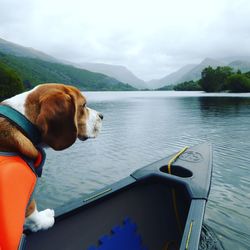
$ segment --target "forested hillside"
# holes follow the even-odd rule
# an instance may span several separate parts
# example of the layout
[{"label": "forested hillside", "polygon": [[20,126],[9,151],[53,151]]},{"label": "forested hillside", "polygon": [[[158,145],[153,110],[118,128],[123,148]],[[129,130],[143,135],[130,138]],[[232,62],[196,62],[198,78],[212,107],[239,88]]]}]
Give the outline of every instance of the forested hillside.
[{"label": "forested hillside", "polygon": [[15,95],[24,91],[24,87],[22,82],[20,78],[15,72],[15,71],[10,68],[4,64],[0,62],[0,102],[6,98]]},{"label": "forested hillside", "polygon": [[108,90],[135,90],[134,88],[127,84],[122,83],[115,79],[102,74],[92,72],[74,67],[69,65],[49,62],[38,59],[33,58],[21,57],[0,53],[0,62],[6,65],[14,70],[20,77],[24,84],[27,89],[41,83],[48,82],[71,84],[83,90],[101,90],[99,91]]}]

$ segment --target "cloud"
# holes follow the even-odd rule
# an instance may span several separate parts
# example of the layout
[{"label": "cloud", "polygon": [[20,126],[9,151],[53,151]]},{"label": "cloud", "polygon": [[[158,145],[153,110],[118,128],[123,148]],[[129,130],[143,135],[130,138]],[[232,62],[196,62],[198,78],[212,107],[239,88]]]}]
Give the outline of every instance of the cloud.
[{"label": "cloud", "polygon": [[250,49],[249,45],[250,39],[250,2],[246,0],[209,0],[205,1],[195,0],[178,0],[174,1],[166,0],[108,0],[104,1],[98,0],[87,1],[83,0],[60,1],[38,0],[1,0],[0,17],[0,37],[20,44],[38,49],[60,58],[77,62],[98,62],[123,65],[127,67],[140,77],[144,79],[159,78],[178,69],[186,64],[198,63],[206,57],[212,57],[216,58],[239,55],[250,55]]}]

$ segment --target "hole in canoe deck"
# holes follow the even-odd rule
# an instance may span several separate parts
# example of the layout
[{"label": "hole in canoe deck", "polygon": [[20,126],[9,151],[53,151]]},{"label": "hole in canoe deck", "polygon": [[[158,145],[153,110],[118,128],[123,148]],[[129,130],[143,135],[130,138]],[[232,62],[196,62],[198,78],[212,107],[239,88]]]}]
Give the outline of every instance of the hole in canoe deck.
[{"label": "hole in canoe deck", "polygon": [[[180,166],[176,165],[172,165],[174,166],[171,166],[171,174],[177,176],[184,178],[188,178],[193,176],[193,173],[189,170]],[[161,171],[168,174],[168,166],[164,166],[160,168],[160,172]]]}]

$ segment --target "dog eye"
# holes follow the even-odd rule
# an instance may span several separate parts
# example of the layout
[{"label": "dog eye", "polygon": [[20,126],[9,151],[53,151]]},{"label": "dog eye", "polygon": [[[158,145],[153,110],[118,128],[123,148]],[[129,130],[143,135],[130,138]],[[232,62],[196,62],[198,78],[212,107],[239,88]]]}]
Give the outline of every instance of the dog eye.
[{"label": "dog eye", "polygon": [[84,108],[86,108],[86,103],[85,103],[81,106]]}]

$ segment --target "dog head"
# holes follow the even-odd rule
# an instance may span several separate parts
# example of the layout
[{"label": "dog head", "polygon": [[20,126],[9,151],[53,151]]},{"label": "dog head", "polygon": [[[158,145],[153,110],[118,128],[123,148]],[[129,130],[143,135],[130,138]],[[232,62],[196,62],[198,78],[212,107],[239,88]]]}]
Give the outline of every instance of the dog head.
[{"label": "dog head", "polygon": [[37,126],[41,133],[43,143],[51,147],[56,150],[62,150],[70,146],[75,142],[78,137],[81,140],[85,140],[89,138],[95,138],[100,131],[103,117],[101,113],[87,107],[86,99],[78,89],[72,86],[60,84],[44,84],[38,86],[32,90],[16,96],[5,101],[5,103],[15,108],[26,116],[31,122]]}]

